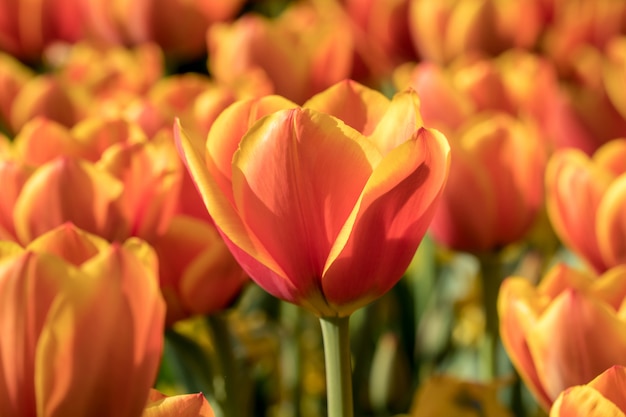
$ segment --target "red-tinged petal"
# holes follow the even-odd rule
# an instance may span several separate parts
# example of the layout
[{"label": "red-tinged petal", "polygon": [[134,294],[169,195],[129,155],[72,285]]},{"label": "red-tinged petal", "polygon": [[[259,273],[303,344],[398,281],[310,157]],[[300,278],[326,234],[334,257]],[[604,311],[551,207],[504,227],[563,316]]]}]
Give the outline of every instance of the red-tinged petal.
[{"label": "red-tinged petal", "polygon": [[430,226],[430,230],[435,240],[451,248],[470,251],[482,251],[493,247],[496,240],[496,229],[495,225],[497,217],[496,197],[489,177],[482,163],[460,145],[451,142],[451,164],[449,176],[439,204]]},{"label": "red-tinged petal", "polygon": [[170,324],[191,314],[208,314],[221,310],[229,305],[248,279],[229,251],[214,227],[210,224],[188,217],[178,216],[173,219],[167,232],[152,242],[159,259],[160,280],[161,290],[168,305],[167,323]]},{"label": "red-tinged petal", "polygon": [[346,80],[336,84],[308,100],[302,107],[308,108],[331,115],[341,120],[346,124],[364,135],[371,135],[389,106],[389,100],[382,94],[374,90],[367,88],[362,85],[351,80]]},{"label": "red-tinged petal", "polygon": [[103,154],[97,166],[110,173],[123,183],[123,192],[120,198],[120,207],[130,226],[130,234],[150,241],[157,235],[165,232],[177,207],[182,177],[182,167],[179,160],[176,156],[175,149],[169,138],[159,136],[151,141],[131,144],[118,144],[111,147]]},{"label": "red-tinged petal", "polygon": [[596,281],[596,277],[588,274],[563,263],[559,263],[550,269],[542,279],[538,287],[538,291],[542,294],[547,296],[551,299],[555,298],[564,291],[569,288],[573,288],[580,291],[585,291]]},{"label": "red-tinged petal", "polygon": [[592,282],[590,288],[592,294],[597,298],[604,301],[618,312],[621,308],[626,297],[626,265],[619,265],[608,270],[600,277]]},{"label": "red-tinged petal", "polygon": [[14,219],[14,208],[24,185],[32,173],[32,169],[17,161],[5,160],[0,160],[0,184],[2,184],[2,192],[0,198],[0,240],[17,240]]},{"label": "red-tinged petal", "polygon": [[545,409],[549,408],[552,401],[546,392],[538,375],[534,359],[528,345],[528,334],[535,325],[540,314],[550,302],[549,298],[537,293],[536,289],[524,278],[507,278],[500,287],[498,299],[498,313],[500,321],[500,333],[504,347],[523,380],[534,396]]},{"label": "red-tinged petal", "polygon": [[[626,324],[618,319],[615,311],[605,304],[575,290],[566,290],[549,305],[531,330],[527,331],[527,341],[532,356],[535,362],[538,375],[549,399],[554,401],[562,390],[572,386],[587,383],[614,364],[626,365]],[[607,344],[607,337],[611,339]]]},{"label": "red-tinged petal", "polygon": [[14,144],[16,157],[25,163],[36,166],[42,165],[60,156],[75,157],[81,157],[86,153],[82,145],[72,137],[68,128],[56,122],[41,117],[37,117],[26,124],[15,138]]},{"label": "red-tinged petal", "polygon": [[611,177],[604,171],[592,165],[587,156],[580,151],[571,149],[566,149],[553,155],[546,168],[546,201],[549,218],[560,239],[577,253],[581,255],[598,271],[602,271],[606,268],[598,249],[598,243],[595,227],[595,220],[598,206],[611,181]]},{"label": "red-tinged petal", "polygon": [[442,134],[433,130],[419,129],[411,139],[391,151],[376,167],[364,188],[360,199],[335,240],[325,265],[322,282],[325,298],[338,310],[340,315],[346,315],[389,290],[402,277],[432,219],[436,205],[446,181],[450,163],[448,142]]},{"label": "red-tinged petal", "polygon": [[244,222],[259,239],[267,251],[299,290],[303,298],[321,290],[319,279],[334,241],[357,201],[373,169],[381,158],[380,153],[357,132],[331,116],[310,110],[295,109],[275,113],[254,125],[242,141],[233,161],[233,191],[237,208]]},{"label": "red-tinged petal", "polygon": [[16,254],[0,258],[0,330],[6,337],[0,338],[0,416],[36,416],[35,407],[36,397],[34,383],[36,370],[35,359],[36,346],[50,307],[58,293],[65,287],[70,286],[77,275],[77,271],[69,265],[57,258],[46,254],[36,254],[30,251],[19,254],[15,246],[9,248],[3,243],[4,251],[11,251]]},{"label": "red-tinged petal", "polygon": [[179,395],[170,397],[160,396],[152,394],[144,411],[141,417],[214,417],[213,410],[202,393],[195,394]]},{"label": "red-tinged petal", "polygon": [[450,78],[441,67],[426,62],[418,65],[413,71],[410,86],[416,90],[421,100],[421,106],[420,111],[426,126],[436,128],[445,133],[449,133],[459,128],[474,110],[473,104],[455,87]]},{"label": "red-tinged petal", "polygon": [[604,264],[608,266],[612,266],[622,264],[626,262],[626,172],[612,182],[606,191],[597,209],[595,224],[598,245]]},{"label": "red-tinged petal", "polygon": [[277,111],[295,107],[295,104],[279,96],[267,96],[259,99],[253,99],[237,102],[225,109],[215,121],[209,132],[206,143],[206,163],[209,173],[227,198],[232,202],[231,176],[232,172],[231,162],[242,138],[253,124],[261,118]]},{"label": "red-tinged petal", "polygon": [[557,399],[554,403],[550,411],[550,417],[625,417],[624,411],[619,409],[617,406],[605,397],[597,390],[588,386],[575,386],[564,391]]},{"label": "red-tinged petal", "polygon": [[[190,139],[181,128],[180,124],[176,123],[174,127],[174,133],[179,152],[194,180],[209,212],[225,242],[239,263],[248,274],[256,280],[262,280],[267,283],[265,290],[278,297],[285,299],[295,299],[296,290],[290,282],[285,279],[285,274],[274,260],[267,253],[254,234],[246,226],[232,204],[232,199],[225,195],[218,185],[218,180],[210,174],[204,156],[204,144],[194,138]],[[229,187],[228,193],[233,194]]]},{"label": "red-tinged petal", "polygon": [[27,245],[27,249],[39,253],[48,253],[53,254],[61,258],[65,261],[76,266],[80,265],[106,249],[108,245],[107,241],[94,235],[85,232],[79,229],[71,223],[66,223],[41,235]]},{"label": "red-tinged petal", "polygon": [[588,384],[588,386],[596,390],[618,407],[622,412],[626,412],[626,390],[626,368],[623,366],[615,365],[605,371]]},{"label": "red-tinged petal", "polygon": [[22,242],[29,242],[38,236],[68,221],[89,232],[113,240],[128,232],[123,229],[127,226],[121,221],[113,205],[122,191],[122,183],[105,172],[84,161],[65,158],[59,158],[40,167],[25,184],[15,204],[14,214],[16,232]]},{"label": "red-tinged petal", "polygon": [[46,416],[99,415],[126,417],[137,417],[144,408],[158,369],[163,342],[162,335],[165,307],[158,291],[156,272],[135,256],[135,251],[113,245],[110,250],[84,263],[81,269],[84,275],[73,289],[59,295],[49,314],[37,348],[36,364],[38,371],[35,383],[37,394],[37,414]]}]

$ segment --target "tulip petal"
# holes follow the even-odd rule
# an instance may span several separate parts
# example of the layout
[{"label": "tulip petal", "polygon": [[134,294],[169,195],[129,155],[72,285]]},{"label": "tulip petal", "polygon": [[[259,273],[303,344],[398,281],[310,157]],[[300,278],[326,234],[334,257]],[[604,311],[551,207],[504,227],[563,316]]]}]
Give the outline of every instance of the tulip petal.
[{"label": "tulip petal", "polygon": [[158,289],[155,270],[149,270],[130,250],[114,245],[109,250],[84,263],[81,269],[84,275],[74,288],[59,295],[51,309],[37,348],[36,365],[39,371],[36,380],[38,414],[47,416],[92,415],[97,414],[124,417],[134,417],[141,414],[158,369],[163,341],[162,336],[165,308]]},{"label": "tulip petal", "polygon": [[6,160],[0,160],[0,182],[2,185],[2,194],[0,200],[0,240],[17,240],[17,235],[14,222],[14,208],[23,187],[32,172],[32,169],[16,161]]},{"label": "tulip petal", "polygon": [[[626,326],[608,306],[571,288],[558,296],[544,312],[533,328],[528,331],[527,340],[530,351],[535,360],[540,381],[550,399],[555,400],[561,391],[572,386],[587,383],[614,364],[626,365]],[[611,334],[611,343],[607,343],[605,339],[607,334]]]},{"label": "tulip petal", "polygon": [[433,130],[420,129],[407,142],[391,151],[374,170],[363,190],[362,196],[334,242],[331,252],[325,265],[322,284],[325,297],[332,305],[341,306],[341,315],[347,314],[389,290],[402,276],[414,254],[432,218],[437,201],[445,184],[449,167],[449,144],[442,134]]},{"label": "tulip petal", "polygon": [[623,174],[611,183],[598,206],[595,220],[595,227],[597,231],[597,240],[600,252],[605,265],[610,266],[626,263],[626,174]]},{"label": "tulip petal", "polygon": [[550,417],[624,417],[625,413],[595,389],[588,386],[576,386],[566,390],[558,397],[550,411]]},{"label": "tulip petal", "polygon": [[588,384],[588,386],[596,390],[618,407],[622,412],[626,411],[626,396],[623,394],[626,393],[626,367],[615,365],[605,371]]},{"label": "tulip petal", "polygon": [[235,201],[240,214],[252,232],[262,240],[262,244],[305,298],[321,290],[320,283],[312,277],[321,277],[330,248],[357,201],[373,169],[381,158],[380,153],[357,132],[331,116],[306,109],[280,111],[255,124],[244,138],[233,160],[233,187]]},{"label": "tulip petal", "polygon": [[150,399],[155,401],[149,401],[141,417],[215,417],[212,409],[202,393],[194,394],[180,395],[168,397],[163,396],[160,398],[152,393]]},{"label": "tulip petal", "polygon": [[308,108],[331,115],[343,121],[344,123],[367,136],[373,133],[380,120],[389,106],[389,100],[382,94],[374,90],[367,88],[360,84],[351,80],[345,80],[334,85],[308,100],[302,107]]},{"label": "tulip petal", "polygon": [[16,202],[14,211],[16,232],[21,242],[29,242],[38,236],[68,221],[73,222],[77,227],[113,240],[126,232],[119,226],[124,225],[116,215],[114,203],[123,190],[120,182],[103,171],[98,170],[85,161],[63,158],[59,158],[38,169],[25,184]]},{"label": "tulip petal", "polygon": [[109,245],[106,241],[96,236],[85,232],[79,229],[69,222],[62,225],[45,233],[34,240],[27,247],[28,249],[36,252],[53,254],[76,266],[79,266],[86,261],[105,249]]},{"label": "tulip petal", "polygon": [[[58,258],[45,254],[37,254],[29,251],[0,259],[0,332],[10,337],[0,338],[0,416],[35,416],[35,363],[36,347],[50,307],[58,293],[72,284],[78,275],[75,269]],[[14,246],[11,250],[17,252]]]},{"label": "tulip petal", "polygon": [[551,300],[547,297],[540,295],[527,279],[513,277],[505,279],[500,288],[498,299],[498,313],[500,321],[500,332],[503,344],[518,372],[534,396],[544,408],[548,409],[552,401],[543,388],[535,365],[535,361],[528,346],[527,335],[536,324],[539,316]]}]

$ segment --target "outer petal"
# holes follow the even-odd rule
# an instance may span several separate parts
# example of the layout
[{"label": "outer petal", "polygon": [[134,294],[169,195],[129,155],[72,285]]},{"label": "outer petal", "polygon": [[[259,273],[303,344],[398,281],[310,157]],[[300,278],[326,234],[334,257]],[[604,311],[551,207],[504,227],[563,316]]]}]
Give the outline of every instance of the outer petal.
[{"label": "outer petal", "polygon": [[0,416],[36,416],[35,405],[35,354],[37,343],[50,307],[55,297],[64,288],[72,286],[77,274],[76,270],[56,257],[45,254],[36,254],[29,251],[18,254],[13,247],[14,255],[0,258],[0,331],[9,337],[0,337]]},{"label": "outer petal", "polygon": [[141,417],[214,417],[213,410],[202,393],[195,394],[180,395],[169,397],[164,396],[152,390],[148,403]]},{"label": "outer petal", "polygon": [[445,184],[449,168],[449,146],[444,136],[436,131],[420,129],[411,139],[391,151],[376,167],[364,188],[361,197],[336,239],[324,268],[322,283],[325,298],[338,309],[340,315],[346,315],[389,290],[401,278],[414,254],[432,218],[436,204]]},{"label": "outer petal", "polygon": [[616,176],[618,176],[626,172],[626,164],[623,163],[626,159],[626,139],[615,139],[603,145],[593,154],[592,159],[594,163]]},{"label": "outer petal", "polygon": [[598,244],[595,227],[596,212],[601,199],[609,185],[611,178],[608,174],[592,165],[587,157],[581,151],[566,149],[553,155],[546,169],[546,201],[548,213],[551,222],[562,241],[583,257],[598,271],[602,271],[606,269],[605,265],[598,250]]},{"label": "outer petal", "polygon": [[613,403],[596,390],[588,386],[575,386],[564,391],[557,399],[554,403],[550,411],[550,417],[624,417],[625,413]]},{"label": "outer petal", "polygon": [[38,371],[36,382],[38,414],[47,416],[94,415],[132,417],[139,415],[145,406],[149,391],[157,372],[163,343],[162,335],[165,307],[159,293],[154,269],[150,268],[135,255],[137,247],[132,250],[113,245],[109,251],[92,259],[81,266],[84,275],[74,288],[61,294],[51,309],[37,348],[36,364]]},{"label": "outer petal", "polygon": [[[614,310],[602,303],[575,290],[569,290],[564,292],[551,303],[533,328],[528,331],[527,338],[529,348],[536,365],[539,378],[549,398],[554,401],[562,390],[571,386],[589,382],[604,370],[615,364],[626,365],[626,323],[619,320]],[[611,339],[607,344],[607,337]]]},{"label": "outer petal", "polygon": [[595,223],[597,232],[597,240],[600,252],[605,265],[610,266],[622,264],[626,263],[626,174],[622,174],[619,178],[612,182],[603,197],[597,209],[596,219]]},{"label": "outer petal", "polygon": [[32,172],[32,169],[17,161],[7,160],[0,160],[0,184],[2,184],[2,191],[0,197],[0,240],[17,240],[14,221],[14,208],[24,185]]},{"label": "outer petal", "polygon": [[[330,249],[343,225],[350,214],[372,172],[372,167],[378,164],[380,153],[354,130],[330,116],[310,110],[293,109],[275,113],[254,125],[242,141],[239,152],[233,158],[233,191],[238,211],[248,227],[259,239],[270,256],[281,268],[299,291],[299,297],[306,299],[322,290],[317,278],[321,277]],[[252,276],[263,288],[265,283]]]},{"label": "outer petal", "polygon": [[606,398],[616,405],[622,412],[626,412],[626,395],[623,394],[626,392],[626,370],[623,366],[615,365],[605,371],[588,384],[588,386],[598,391]]},{"label": "outer petal", "polygon": [[119,233],[125,233],[113,205],[122,190],[122,185],[114,178],[103,171],[99,171],[87,162],[65,158],[59,158],[39,168],[26,182],[16,203],[14,211],[16,232],[21,242],[28,242],[45,232],[68,221],[72,222],[82,229],[112,239],[117,238]]},{"label": "outer petal", "polygon": [[16,157],[27,164],[37,166],[42,165],[60,156],[75,157],[82,157],[85,153],[84,147],[72,137],[68,128],[56,122],[41,117],[37,117],[26,124],[15,138],[14,144]]},{"label": "outer petal", "polygon": [[525,278],[507,278],[501,285],[498,298],[498,313],[500,320],[500,332],[503,344],[508,354],[527,386],[545,409],[549,408],[552,401],[544,389],[537,373],[535,362],[528,345],[528,334],[536,324],[539,316],[548,304],[550,299],[537,293],[534,287]]}]

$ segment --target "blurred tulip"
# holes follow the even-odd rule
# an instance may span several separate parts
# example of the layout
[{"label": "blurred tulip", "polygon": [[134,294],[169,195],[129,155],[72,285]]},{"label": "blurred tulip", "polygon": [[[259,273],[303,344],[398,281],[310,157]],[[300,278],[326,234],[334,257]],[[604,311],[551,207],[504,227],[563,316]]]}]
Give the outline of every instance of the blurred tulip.
[{"label": "blurred tulip", "polygon": [[438,63],[447,63],[459,56],[467,54],[494,56],[508,49],[519,48],[532,49],[537,41],[544,23],[543,9],[539,0],[450,0],[444,1],[412,0],[410,8],[410,28],[418,54],[424,59]]},{"label": "blurred tulip", "polygon": [[0,5],[0,49],[5,51],[21,59],[37,61],[46,47],[56,41],[76,42],[84,35],[84,18],[80,0],[42,0],[34,1],[12,0],[1,0]]},{"label": "blurred tulip", "polygon": [[502,341],[513,363],[524,381],[541,405],[547,410],[562,391],[571,386],[587,383],[609,367],[616,364],[626,365],[626,323],[624,319],[624,299],[626,295],[626,267],[622,266],[610,270],[598,278],[586,274],[561,264],[552,268],[535,289],[526,278],[510,277],[505,280],[500,290],[498,305]]},{"label": "blurred tulip", "polygon": [[450,138],[452,161],[448,182],[430,229],[435,240],[455,249],[476,252],[495,250],[523,238],[532,226],[543,203],[543,175],[546,159],[546,151],[532,126],[516,120],[504,114],[493,114],[471,124]]},{"label": "blurred tulip", "polygon": [[34,76],[33,72],[27,67],[22,64],[11,56],[6,54],[0,53],[0,127],[4,127],[9,128],[12,118],[12,106],[15,99],[19,92]]},{"label": "blurred tulip", "polygon": [[144,417],[215,417],[213,411],[203,395],[199,394],[180,395],[168,397],[155,390],[151,390],[146,408],[141,416]]},{"label": "blurred tulip", "polygon": [[603,417],[608,416],[621,417],[626,416],[626,368],[623,366],[615,365],[605,371],[586,385],[577,386],[569,388],[559,395],[550,411],[550,417]]},{"label": "blurred tulip", "polygon": [[186,137],[179,124],[174,129],[187,165],[204,199],[208,211],[235,257],[254,280],[272,295],[307,308],[320,316],[346,316],[385,293],[401,278],[426,230],[447,177],[449,158],[447,141],[440,133],[422,128],[417,96],[411,91],[397,94],[391,102],[379,93],[345,80],[314,97],[302,107],[276,96],[238,102],[226,109],[214,123],[206,141]]},{"label": "blurred tulip", "polygon": [[626,203],[626,166],[624,162],[626,155],[626,138],[605,143],[591,158],[580,151],[572,149],[564,149],[554,154],[550,160],[546,172],[546,194],[549,219],[562,242],[586,261],[588,265],[598,272],[602,272],[614,266],[623,264],[626,259],[626,246],[625,237],[626,225],[623,214]]},{"label": "blurred tulip", "polygon": [[207,36],[209,55],[209,70],[216,80],[234,88],[242,83],[250,83],[251,78],[257,86],[253,89],[268,89],[298,103],[302,103],[313,95],[350,76],[353,53],[353,39],[349,25],[334,0],[316,0],[309,2],[294,4],[281,14],[278,18],[271,20],[261,16],[249,14],[238,19],[233,24],[217,24],[210,29]]},{"label": "blurred tulip", "polygon": [[137,240],[111,245],[70,225],[66,224],[40,237],[24,249],[4,243],[0,246],[0,290],[1,302],[0,327],[3,333],[12,336],[0,339],[0,414],[9,416],[63,416],[76,415],[139,416],[145,406],[151,386],[157,373],[163,343],[162,330],[165,308],[157,286],[156,258],[149,246]]},{"label": "blurred tulip", "polygon": [[200,0],[147,0],[139,1],[117,0],[113,2],[102,0],[90,0],[84,4],[87,23],[91,34],[97,39],[114,45],[137,45],[148,42],[153,42],[161,46],[167,53],[177,57],[190,58],[201,56],[204,51],[204,36],[208,28],[215,22],[230,20],[234,18],[243,4],[243,0],[204,1]]}]

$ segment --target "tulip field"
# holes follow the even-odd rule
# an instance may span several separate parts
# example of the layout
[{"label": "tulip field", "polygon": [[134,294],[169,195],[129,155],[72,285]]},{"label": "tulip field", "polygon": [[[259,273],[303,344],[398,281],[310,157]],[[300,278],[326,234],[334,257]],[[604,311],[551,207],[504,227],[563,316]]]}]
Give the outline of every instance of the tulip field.
[{"label": "tulip field", "polygon": [[0,417],[626,417],[626,0],[0,0]]}]

